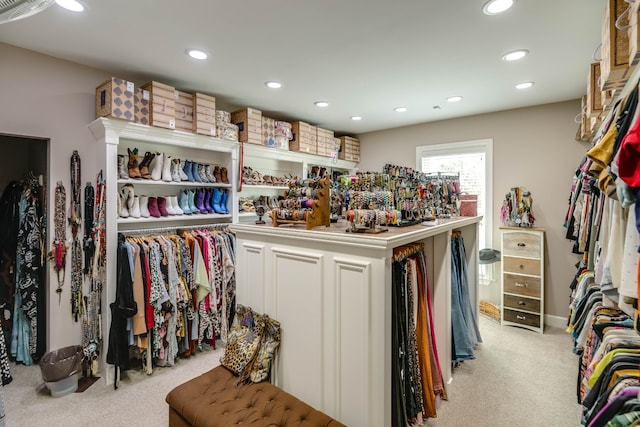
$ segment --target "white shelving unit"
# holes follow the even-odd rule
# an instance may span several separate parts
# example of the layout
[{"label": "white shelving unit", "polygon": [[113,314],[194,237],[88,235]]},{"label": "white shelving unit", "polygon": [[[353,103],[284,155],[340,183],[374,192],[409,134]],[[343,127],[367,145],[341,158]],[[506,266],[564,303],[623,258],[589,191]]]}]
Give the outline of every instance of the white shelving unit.
[{"label": "white shelving unit", "polygon": [[[102,305],[102,326],[105,339],[102,351],[101,370],[107,384],[114,382],[113,369],[106,369],[107,338],[111,323],[109,304],[115,300],[118,232],[136,229],[148,229],[151,233],[154,228],[187,226],[223,222],[238,222],[237,192],[234,185],[237,181],[239,143],[206,136],[147,126],[116,119],[100,118],[92,122],[89,127],[97,142],[98,165],[102,168],[106,185],[106,273]],[[216,214],[203,214],[181,215],[157,218],[119,218],[117,210],[117,200],[119,189],[126,184],[133,184],[135,195],[160,196],[177,194],[180,188],[193,187],[216,187],[225,188],[228,192],[227,206],[230,213],[226,215]],[[127,154],[127,148],[138,148],[139,159],[143,158],[145,151],[160,152],[176,158],[186,159],[200,163],[224,166],[228,171],[229,184],[217,184],[181,182],[167,182],[147,180],[118,179],[118,169],[117,160],[118,154]]]}]

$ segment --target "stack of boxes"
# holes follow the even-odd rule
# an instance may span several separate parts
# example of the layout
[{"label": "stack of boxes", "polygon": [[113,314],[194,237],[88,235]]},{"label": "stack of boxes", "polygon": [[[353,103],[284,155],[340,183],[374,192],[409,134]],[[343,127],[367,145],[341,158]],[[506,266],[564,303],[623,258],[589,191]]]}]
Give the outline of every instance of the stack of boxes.
[{"label": "stack of boxes", "polygon": [[194,98],[193,94],[177,90],[174,91],[175,106],[175,129],[178,130],[190,133],[194,133]]},{"label": "stack of boxes", "polygon": [[335,150],[335,140],[333,131],[317,127],[316,138],[317,142],[317,155],[326,157],[330,157]]},{"label": "stack of boxes", "polygon": [[341,144],[341,149],[338,158],[349,161],[360,162],[360,144],[359,139],[347,136],[339,137]]},{"label": "stack of boxes", "polygon": [[317,128],[305,122],[299,121],[292,122],[292,139],[289,143],[289,150],[309,154],[317,154]]},{"label": "stack of boxes", "polygon": [[152,126],[161,127],[169,129],[175,129],[175,88],[171,86],[155,81],[152,81],[142,86],[142,89],[149,91],[149,124]]},{"label": "stack of boxes", "polygon": [[215,115],[216,111],[216,100],[214,96],[204,94],[196,92],[193,96],[193,116],[194,120],[193,125],[193,132],[199,134],[211,136],[217,136],[216,121]]},{"label": "stack of boxes", "polygon": [[231,123],[238,125],[239,139],[240,142],[254,144],[262,144],[263,139],[262,136],[262,111],[248,107],[231,113]]}]

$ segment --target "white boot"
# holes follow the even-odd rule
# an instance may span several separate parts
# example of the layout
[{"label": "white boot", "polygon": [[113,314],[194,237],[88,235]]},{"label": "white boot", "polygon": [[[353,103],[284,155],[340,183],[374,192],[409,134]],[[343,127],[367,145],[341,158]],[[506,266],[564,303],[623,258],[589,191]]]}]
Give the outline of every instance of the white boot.
[{"label": "white boot", "polygon": [[141,216],[140,203],[139,196],[134,196],[132,199],[132,206],[130,210],[129,211],[130,216],[134,218],[140,218]]},{"label": "white boot", "polygon": [[149,218],[150,214],[148,208],[148,197],[146,196],[140,196],[139,204],[140,210],[140,216],[144,218]]},{"label": "white boot", "polygon": [[118,178],[121,179],[129,179],[129,175],[127,169],[127,162],[124,155],[118,155]]},{"label": "white boot", "polygon": [[163,160],[162,177],[162,181],[169,182],[173,181],[172,180],[171,171],[172,157],[163,154]]},{"label": "white boot", "polygon": [[161,180],[162,176],[163,167],[164,155],[163,153],[156,152],[156,156],[155,156],[151,173],[152,180],[157,181]]},{"label": "white boot", "polygon": [[123,201],[123,197],[122,194],[118,194],[118,213],[120,217],[125,218],[129,217],[129,213],[128,210],[126,206],[126,201]]},{"label": "white boot", "polygon": [[165,198],[166,202],[165,207],[166,210],[169,215],[176,215],[176,212],[172,203],[171,196],[166,196]]},{"label": "white boot", "polygon": [[175,215],[182,215],[184,214],[183,210],[179,207],[177,196],[171,196],[167,199],[169,199],[169,203],[170,203],[172,207],[175,212]]}]

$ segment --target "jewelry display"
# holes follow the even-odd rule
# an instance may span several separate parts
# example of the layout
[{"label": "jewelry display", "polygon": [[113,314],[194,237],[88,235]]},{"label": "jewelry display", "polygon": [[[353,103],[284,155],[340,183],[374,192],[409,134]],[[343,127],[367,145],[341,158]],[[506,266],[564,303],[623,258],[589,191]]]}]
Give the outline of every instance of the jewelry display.
[{"label": "jewelry display", "polygon": [[291,179],[289,182],[289,189],[284,191],[284,199],[278,202],[278,209],[271,209],[271,215],[274,227],[284,224],[305,224],[308,230],[316,226],[323,225],[330,226],[330,188],[331,184],[329,178],[319,178],[315,179]]}]

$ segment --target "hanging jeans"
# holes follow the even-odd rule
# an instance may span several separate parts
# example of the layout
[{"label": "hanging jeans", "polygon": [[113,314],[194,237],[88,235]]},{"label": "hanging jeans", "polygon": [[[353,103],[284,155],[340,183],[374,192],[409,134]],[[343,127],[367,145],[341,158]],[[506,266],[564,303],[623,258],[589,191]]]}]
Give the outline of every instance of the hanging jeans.
[{"label": "hanging jeans", "polygon": [[452,250],[451,275],[451,310],[452,332],[453,341],[452,346],[452,358],[453,362],[458,362],[464,360],[475,358],[474,349],[475,344],[482,342],[479,329],[472,308],[469,293],[466,254],[462,237],[454,237],[452,240],[451,252]]}]

